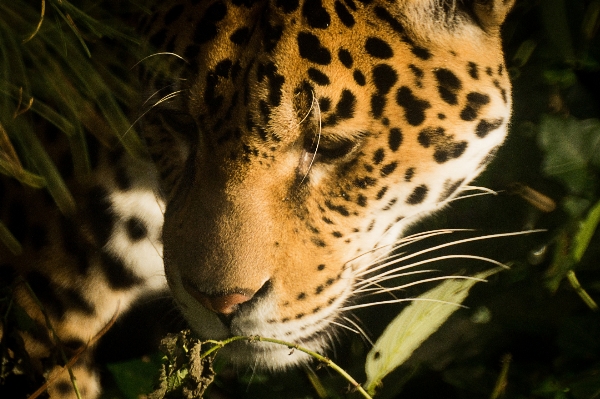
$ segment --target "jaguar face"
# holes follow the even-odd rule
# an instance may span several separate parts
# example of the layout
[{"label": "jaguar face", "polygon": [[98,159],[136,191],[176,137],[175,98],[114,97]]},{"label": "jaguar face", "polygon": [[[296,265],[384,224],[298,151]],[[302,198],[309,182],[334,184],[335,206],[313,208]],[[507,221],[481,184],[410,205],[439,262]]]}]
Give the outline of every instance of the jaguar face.
[{"label": "jaguar face", "polygon": [[[236,335],[273,337],[320,351],[326,346],[327,334],[352,296],[357,278],[394,244],[408,225],[439,209],[462,191],[483,169],[505,137],[510,115],[510,86],[500,45],[499,27],[512,1],[466,2],[417,0],[389,1],[218,1],[172,5],[159,14],[168,24],[153,35],[154,43],[186,60],[176,71],[179,79],[168,106],[156,110],[145,135],[159,172],[167,203],[163,233],[165,270],[172,292],[194,330],[203,338],[222,339]],[[277,369],[303,361],[302,353],[260,342],[239,342],[224,349],[233,362]]]}]

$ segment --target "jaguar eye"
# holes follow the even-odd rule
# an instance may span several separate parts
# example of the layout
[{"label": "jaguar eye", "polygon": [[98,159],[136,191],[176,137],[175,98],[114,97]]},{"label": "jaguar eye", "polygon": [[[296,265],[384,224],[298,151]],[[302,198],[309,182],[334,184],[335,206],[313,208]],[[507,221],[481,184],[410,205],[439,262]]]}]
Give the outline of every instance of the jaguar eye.
[{"label": "jaguar eye", "polygon": [[321,138],[317,144],[317,140],[310,140],[305,146],[305,150],[309,153],[314,154],[316,150],[315,161],[322,162],[334,161],[343,158],[349,154],[355,149],[356,145],[354,141],[343,139],[330,140]]}]

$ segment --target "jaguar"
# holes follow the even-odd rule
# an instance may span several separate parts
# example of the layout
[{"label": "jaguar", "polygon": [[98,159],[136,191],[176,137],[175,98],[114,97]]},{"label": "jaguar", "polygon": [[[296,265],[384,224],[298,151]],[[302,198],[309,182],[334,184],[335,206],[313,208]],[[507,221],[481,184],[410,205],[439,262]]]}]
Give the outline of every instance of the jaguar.
[{"label": "jaguar", "polygon": [[[168,289],[192,329],[202,338],[219,340],[234,336],[270,336],[320,351],[327,349],[328,331],[333,330],[362,275],[388,252],[411,224],[439,210],[470,187],[469,183],[485,168],[505,138],[511,112],[511,88],[501,49],[500,28],[514,0],[204,0],[163,2],[149,21],[148,42],[157,50],[155,58],[168,59],[168,68],[146,71],[140,96],[146,99],[139,125],[149,157],[139,158],[110,143],[98,146],[90,178],[73,185],[77,211],[59,212],[47,197],[7,179],[1,180],[3,222],[25,248],[21,256],[0,248],[3,274],[14,280],[14,300],[28,312],[37,327],[21,334],[31,359],[45,359],[53,353],[55,338],[74,350],[86,344],[115,317],[143,295]],[[223,348],[219,354],[235,365],[280,370],[308,361],[301,352],[265,343],[240,341]],[[85,398],[97,398],[100,388],[90,357],[83,354],[72,368]],[[56,366],[47,371],[51,398],[74,398],[70,377]],[[63,159],[53,134],[48,128],[46,143],[57,160]],[[28,284],[18,283],[15,275],[21,276]],[[46,316],[54,329],[48,331]]]}]

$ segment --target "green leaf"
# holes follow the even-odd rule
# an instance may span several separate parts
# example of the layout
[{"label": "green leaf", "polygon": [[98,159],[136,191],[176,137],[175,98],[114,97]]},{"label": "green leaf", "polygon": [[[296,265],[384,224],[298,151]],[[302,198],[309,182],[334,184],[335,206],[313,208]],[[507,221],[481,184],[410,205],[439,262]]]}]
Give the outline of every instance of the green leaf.
[{"label": "green leaf", "polygon": [[436,287],[417,298],[396,317],[387,327],[367,356],[365,368],[367,379],[365,385],[368,392],[372,394],[376,387],[385,376],[405,362],[416,349],[447,320],[450,315],[460,308],[460,304],[465,300],[471,287],[475,284],[503,269],[499,267],[477,274],[472,277],[451,277]]},{"label": "green leaf", "polygon": [[574,238],[574,246],[572,252],[572,256],[575,261],[579,262],[583,256],[600,221],[600,201],[598,201],[590,211],[585,219],[580,224],[579,229]]},{"label": "green leaf", "polygon": [[116,363],[106,365],[120,390],[126,399],[138,399],[140,395],[152,392],[155,379],[158,376],[161,363],[161,357],[158,353],[148,359],[137,359]]},{"label": "green leaf", "polygon": [[22,247],[19,242],[12,234],[4,224],[0,220],[0,240],[9,250],[13,255],[20,255],[22,252]]},{"label": "green leaf", "polygon": [[541,118],[538,140],[540,146],[546,154],[543,166],[543,171],[546,175],[556,178],[561,181],[572,194],[584,194],[593,192],[595,182],[592,168],[600,168],[600,121],[596,119],[579,120],[571,117],[567,118],[546,115]]}]

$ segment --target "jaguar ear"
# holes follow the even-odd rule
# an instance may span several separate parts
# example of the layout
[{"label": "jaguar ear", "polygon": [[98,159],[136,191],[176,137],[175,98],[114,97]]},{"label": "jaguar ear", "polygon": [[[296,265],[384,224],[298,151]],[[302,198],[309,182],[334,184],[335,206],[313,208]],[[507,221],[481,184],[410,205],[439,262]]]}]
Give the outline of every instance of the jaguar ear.
[{"label": "jaguar ear", "polygon": [[487,32],[496,32],[504,21],[506,16],[515,2],[515,0],[475,0],[472,5],[473,15],[480,26]]}]

